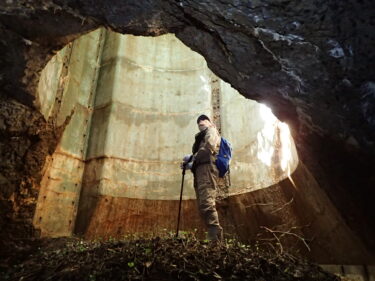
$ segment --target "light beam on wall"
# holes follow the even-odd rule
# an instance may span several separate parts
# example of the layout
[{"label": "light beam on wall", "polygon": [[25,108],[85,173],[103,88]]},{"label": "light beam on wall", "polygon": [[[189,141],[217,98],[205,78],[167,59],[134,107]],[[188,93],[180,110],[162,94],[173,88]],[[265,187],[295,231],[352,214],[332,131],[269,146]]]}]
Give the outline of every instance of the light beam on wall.
[{"label": "light beam on wall", "polygon": [[[272,164],[272,159],[276,150],[275,147],[276,143],[275,142],[278,138],[280,141],[280,148],[281,152],[279,161],[280,166],[283,171],[287,171],[289,177],[291,170],[290,165],[292,158],[292,145],[290,132],[289,128],[287,124],[279,121],[273,114],[270,108],[263,104],[260,104],[259,112],[261,117],[264,122],[264,126],[262,130],[257,133],[258,147],[257,157],[261,162],[270,167]],[[278,136],[274,135],[278,132],[280,135]]]},{"label": "light beam on wall", "polygon": [[277,119],[273,114],[270,108],[263,104],[260,104],[259,110],[260,116],[264,122],[264,126],[262,130],[257,133],[258,149],[257,153],[257,157],[261,162],[270,167],[273,154],[275,150],[273,143],[274,138],[277,124]]}]

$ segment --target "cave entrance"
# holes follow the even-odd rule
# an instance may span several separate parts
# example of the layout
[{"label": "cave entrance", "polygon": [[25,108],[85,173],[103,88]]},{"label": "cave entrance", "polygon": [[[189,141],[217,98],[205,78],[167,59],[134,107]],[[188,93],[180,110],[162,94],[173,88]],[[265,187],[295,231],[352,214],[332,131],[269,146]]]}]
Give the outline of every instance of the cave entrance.
[{"label": "cave entrance", "polygon": [[[231,166],[231,186],[223,196],[234,196],[269,187],[288,177],[296,168],[298,161],[296,150],[287,125],[279,121],[266,106],[245,98],[229,85],[210,71],[203,57],[189,49],[172,34],[155,37],[141,37],[119,34],[103,29],[98,29],[69,44],[52,58],[43,71],[38,88],[40,109],[46,119],[50,118],[59,126],[71,118],[54,153],[46,162],[34,220],[35,227],[40,230],[42,236],[69,236],[76,232],[84,234],[87,238],[117,236],[132,232],[157,232],[163,229],[174,229],[176,221],[181,175],[179,164],[181,158],[190,152],[197,128],[196,117],[203,112],[211,117],[223,136],[230,140],[234,148]],[[185,183],[182,229],[194,229],[200,223],[194,199],[192,175],[188,173]]]}]

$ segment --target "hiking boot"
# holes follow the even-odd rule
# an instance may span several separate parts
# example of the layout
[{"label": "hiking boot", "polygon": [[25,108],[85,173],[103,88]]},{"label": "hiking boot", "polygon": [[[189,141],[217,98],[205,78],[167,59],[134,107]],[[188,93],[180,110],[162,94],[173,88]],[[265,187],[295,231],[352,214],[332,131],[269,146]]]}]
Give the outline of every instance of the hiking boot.
[{"label": "hiking boot", "polygon": [[223,230],[221,226],[211,226],[208,228],[208,232],[207,236],[208,240],[213,241],[222,241],[223,239]]}]

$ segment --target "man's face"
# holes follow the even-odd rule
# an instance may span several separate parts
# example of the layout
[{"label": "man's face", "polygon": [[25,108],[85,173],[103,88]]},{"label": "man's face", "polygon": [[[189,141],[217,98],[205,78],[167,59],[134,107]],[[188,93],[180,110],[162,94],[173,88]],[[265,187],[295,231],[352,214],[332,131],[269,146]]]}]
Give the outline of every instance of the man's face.
[{"label": "man's face", "polygon": [[200,120],[198,124],[198,127],[200,131],[202,131],[211,126],[211,122],[208,120]]}]

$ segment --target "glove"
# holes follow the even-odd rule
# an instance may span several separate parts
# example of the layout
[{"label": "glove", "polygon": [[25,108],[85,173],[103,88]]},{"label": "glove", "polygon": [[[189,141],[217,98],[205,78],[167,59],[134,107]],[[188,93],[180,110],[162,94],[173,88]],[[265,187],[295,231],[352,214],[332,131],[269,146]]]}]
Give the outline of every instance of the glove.
[{"label": "glove", "polygon": [[191,154],[187,155],[186,154],[183,158],[183,162],[186,163],[190,162],[192,159],[191,159],[193,155]]},{"label": "glove", "polygon": [[185,169],[190,170],[191,169],[193,165],[193,161],[189,162],[188,162],[185,167]]},{"label": "glove", "polygon": [[193,155],[187,155],[183,157],[183,161],[180,165],[180,168],[182,169],[186,168],[184,169],[191,169],[193,165],[194,159]]}]

